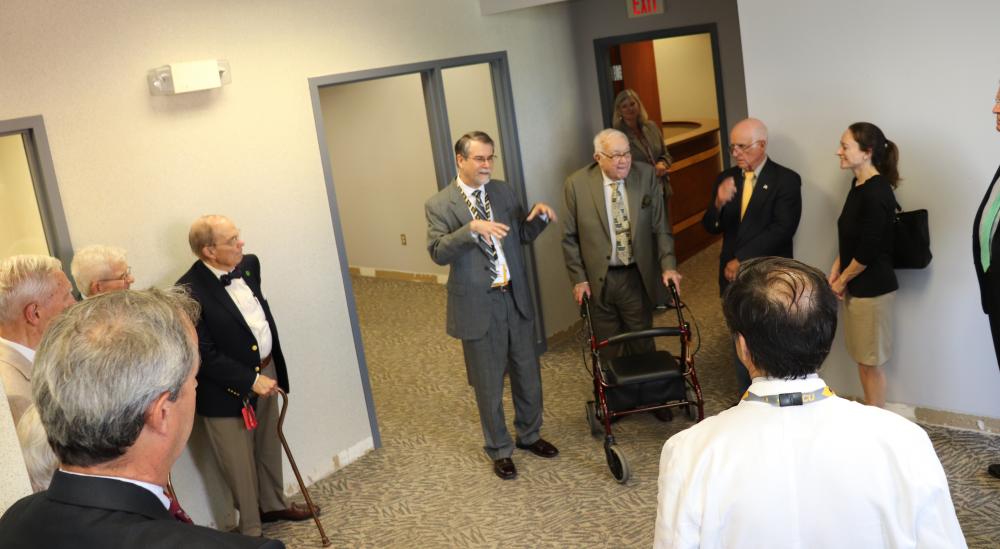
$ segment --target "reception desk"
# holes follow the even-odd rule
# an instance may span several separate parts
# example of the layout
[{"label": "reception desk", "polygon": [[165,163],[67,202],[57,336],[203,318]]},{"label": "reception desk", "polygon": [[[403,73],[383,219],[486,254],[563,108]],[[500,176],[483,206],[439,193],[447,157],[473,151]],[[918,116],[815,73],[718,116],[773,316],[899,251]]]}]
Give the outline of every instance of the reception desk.
[{"label": "reception desk", "polygon": [[710,234],[702,228],[701,221],[712,194],[714,180],[722,169],[722,152],[720,144],[718,120],[693,118],[685,120],[666,121],[661,124],[666,146],[674,161],[668,171],[673,192],[668,209],[675,240],[675,252],[679,262],[685,260],[719,239],[721,235]]}]

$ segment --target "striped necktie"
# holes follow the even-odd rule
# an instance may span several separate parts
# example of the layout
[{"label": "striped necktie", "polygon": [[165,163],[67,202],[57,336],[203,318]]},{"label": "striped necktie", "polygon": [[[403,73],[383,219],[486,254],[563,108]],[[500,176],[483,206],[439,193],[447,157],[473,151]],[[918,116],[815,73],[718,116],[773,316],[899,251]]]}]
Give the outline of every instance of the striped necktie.
[{"label": "striped necktie", "polygon": [[[497,251],[493,243],[492,237],[478,235],[479,247],[485,254],[490,261],[490,281],[494,280],[497,276],[498,272],[498,258]],[[475,200],[473,207],[473,214],[476,219],[490,221],[492,217],[491,208],[488,197],[484,197],[483,189],[476,189],[472,193]]]}]

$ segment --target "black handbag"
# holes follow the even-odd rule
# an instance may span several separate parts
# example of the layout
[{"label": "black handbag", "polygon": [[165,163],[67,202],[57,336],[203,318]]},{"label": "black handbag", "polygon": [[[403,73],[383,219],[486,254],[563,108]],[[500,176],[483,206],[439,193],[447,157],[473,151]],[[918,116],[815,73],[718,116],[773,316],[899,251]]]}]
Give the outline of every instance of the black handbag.
[{"label": "black handbag", "polygon": [[928,211],[924,209],[904,212],[897,202],[894,220],[893,266],[897,269],[921,269],[926,267],[930,262],[932,258],[930,247]]}]

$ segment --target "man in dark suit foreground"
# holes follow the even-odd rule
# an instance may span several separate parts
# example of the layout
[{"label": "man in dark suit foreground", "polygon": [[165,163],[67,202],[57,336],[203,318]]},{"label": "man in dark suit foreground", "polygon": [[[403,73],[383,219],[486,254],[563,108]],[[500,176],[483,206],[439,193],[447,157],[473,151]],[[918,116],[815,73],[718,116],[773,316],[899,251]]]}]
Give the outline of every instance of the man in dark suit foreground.
[{"label": "man in dark suit foreground", "polygon": [[199,306],[181,290],[120,291],[91,299],[72,308],[50,326],[36,357],[32,379],[33,396],[50,443],[62,463],[48,490],[17,501],[0,519],[0,548],[79,548],[260,547],[271,549],[285,547],[281,542],[226,533],[192,524],[164,489],[170,469],[185,447],[192,428],[199,361],[195,328]]},{"label": "man in dark suit foreground", "polygon": [[[197,325],[201,363],[195,410],[203,419],[210,444],[239,511],[239,531],[245,535],[260,536],[262,522],[309,519],[312,515],[304,504],[288,504],[283,491],[281,450],[276,431],[279,413],[277,400],[271,397],[279,389],[289,392],[287,371],[275,322],[261,288],[260,263],[255,255],[244,255],[239,229],[225,216],[207,215],[196,220],[189,230],[189,246],[198,259],[177,283],[187,287],[203,311]],[[257,427],[248,426],[243,415],[255,414]]]},{"label": "man in dark suit foreground", "polygon": [[[767,128],[760,120],[749,118],[736,124],[730,134],[730,151],[736,166],[720,173],[716,181],[713,194],[702,221],[704,228],[712,234],[724,234],[719,269],[720,295],[735,277],[742,262],[752,258],[767,256],[793,257],[793,238],[801,217],[801,179],[797,173],[776,163],[767,156],[768,134]],[[735,363],[739,394],[743,393],[752,383],[746,369],[737,359]]]},{"label": "man in dark suit foreground", "polygon": [[[431,260],[440,265],[449,265],[447,316],[447,334],[462,340],[468,380],[475,393],[485,442],[484,450],[494,463],[494,473],[502,479],[513,479],[518,472],[511,458],[515,446],[546,458],[556,457],[558,449],[540,437],[542,421],[542,397],[540,367],[534,346],[533,310],[522,246],[533,241],[555,217],[554,210],[538,202],[526,216],[515,191],[504,182],[490,179],[495,160],[493,141],[485,132],[474,131],[463,135],[455,145],[458,178],[425,202],[425,211],[428,227],[427,243]],[[516,442],[512,441],[505,422],[503,403],[504,376],[509,374],[515,413]]]}]

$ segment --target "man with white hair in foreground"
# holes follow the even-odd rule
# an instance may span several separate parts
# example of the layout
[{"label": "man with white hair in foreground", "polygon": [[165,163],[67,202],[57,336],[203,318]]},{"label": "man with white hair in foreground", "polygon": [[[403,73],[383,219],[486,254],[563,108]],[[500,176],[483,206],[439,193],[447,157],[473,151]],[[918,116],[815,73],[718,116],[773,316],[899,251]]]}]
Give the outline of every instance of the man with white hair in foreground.
[{"label": "man with white hair in foreground", "polygon": [[828,354],[836,330],[838,302],[821,271],[792,259],[769,257],[745,261],[724,294],[723,310],[739,356],[754,380],[740,404],[671,437],[663,447],[660,464],[658,505],[654,546],[658,548],[834,548],[956,548],[967,547],[951,499],[945,474],[927,434],[917,425],[893,413],[837,397],[816,373]]}]

